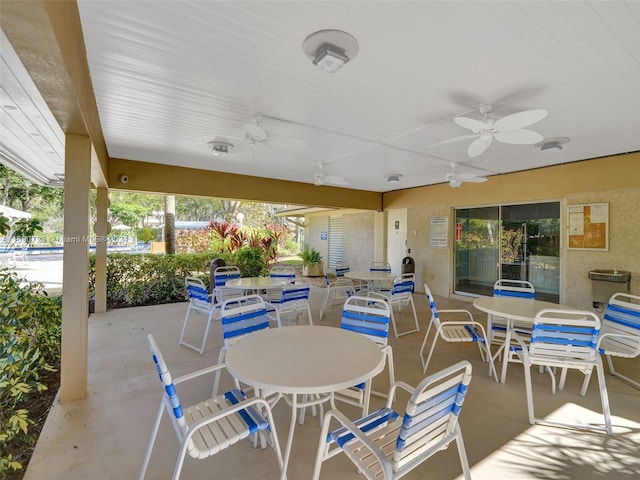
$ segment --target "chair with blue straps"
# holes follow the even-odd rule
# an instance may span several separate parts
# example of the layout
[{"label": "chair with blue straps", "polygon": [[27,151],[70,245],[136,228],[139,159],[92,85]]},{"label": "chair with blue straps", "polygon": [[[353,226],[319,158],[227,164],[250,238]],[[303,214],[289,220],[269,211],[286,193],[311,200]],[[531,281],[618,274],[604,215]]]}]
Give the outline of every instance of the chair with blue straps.
[{"label": "chair with blue straps", "polygon": [[234,266],[219,266],[214,271],[214,284],[213,292],[216,303],[221,304],[226,300],[244,295],[241,289],[226,286],[227,281],[241,278],[241,273],[238,267]]},{"label": "chair with blue straps", "polygon": [[[526,343],[517,332],[513,332],[513,337],[519,344],[521,348],[516,352],[520,357],[524,367],[529,424],[549,424],[603,431],[612,436],[610,411],[602,361],[597,349],[601,325],[601,320],[595,313],[587,311],[552,309],[544,309],[537,313],[533,324],[530,343]],[[530,367],[539,365],[548,371],[552,379],[552,393],[556,394],[554,368],[562,369],[562,383],[567,369],[574,369],[583,373],[585,378],[580,395],[585,396],[589,378],[595,367],[597,373],[603,414],[605,421],[605,427],[582,424],[572,424],[535,418]]]},{"label": "chair with blue straps", "polygon": [[[388,302],[391,310],[391,319],[394,332],[395,338],[412,333],[419,332],[419,328],[418,319],[413,298],[413,293],[415,285],[415,275],[411,273],[401,274],[399,278],[394,279],[392,288],[387,292],[369,292],[369,297],[374,297],[381,298]],[[411,306],[415,328],[405,331],[399,333],[397,327],[394,312],[396,306],[400,312],[403,306]]]},{"label": "chair with blue straps", "polygon": [[[230,344],[247,335],[270,327],[270,319],[268,315],[268,311],[271,307],[258,295],[245,295],[247,296],[236,297],[226,301],[220,305],[220,311],[223,340],[223,345],[219,353],[218,363],[221,364],[225,363],[226,357],[226,352]],[[221,372],[217,372],[215,376],[213,390],[213,396],[217,394]],[[281,326],[278,320],[277,327]]]},{"label": "chair with blue straps", "polygon": [[[389,373],[389,386],[395,382],[392,347],[388,345],[389,323],[391,316],[390,308],[387,302],[381,299],[371,298],[360,296],[352,296],[345,301],[340,328],[362,334],[378,344],[382,350]],[[334,399],[342,402],[361,407],[363,416],[367,414],[369,409],[370,396],[372,392],[372,378],[371,380],[347,389],[336,391],[334,395]]]},{"label": "chair with blue straps", "polygon": [[[322,463],[343,451],[368,480],[395,480],[403,477],[434,455],[448,448],[452,441],[456,444],[464,478],[471,480],[469,465],[458,419],[472,376],[472,367],[468,361],[463,361],[427,377],[415,388],[403,382],[394,383],[389,392],[386,406],[353,422],[342,413],[335,409],[328,412],[324,419],[312,479],[319,480]],[[408,391],[411,395],[403,415],[391,409],[397,387]],[[335,419],[341,426],[330,432],[331,423]]]},{"label": "chair with blue straps", "polygon": [[[450,309],[438,311],[432,294],[428,286],[424,284],[425,291],[428,303],[432,314],[431,319],[420,350],[419,354],[423,369],[423,373],[426,373],[437,342],[439,338],[447,342],[473,342],[477,344],[483,361],[489,362],[489,376],[494,376],[497,383],[498,378],[484,328],[479,322],[474,321],[472,314],[468,310],[462,309]],[[466,319],[463,320],[455,320],[441,321],[438,313],[455,314]],[[424,358],[424,352],[432,327],[435,329],[434,336],[426,360]]]},{"label": "chair with blue straps", "polygon": [[310,325],[313,325],[312,315],[309,303],[310,287],[307,285],[299,283],[293,284],[286,284],[278,297],[273,297],[268,305],[270,311],[275,313],[270,315],[270,319],[275,320],[279,325],[291,324],[294,318],[298,322],[300,317],[306,314]]},{"label": "chair with blue straps", "polygon": [[[219,312],[218,305],[215,305],[212,297],[208,292],[206,286],[202,280],[196,277],[186,277],[185,282],[187,295],[189,300],[189,304],[184,321],[179,340],[179,344],[186,347],[194,350],[201,354],[203,353],[206,340],[211,322],[216,312]],[[191,344],[184,340],[185,334],[190,316],[191,312],[195,312],[206,316],[206,324],[201,345],[199,347]]]},{"label": "chair with blue straps", "polygon": [[224,364],[216,365],[173,379],[151,333],[147,337],[157,372],[163,387],[162,399],[155,419],[138,480],[144,480],[164,410],[171,420],[180,445],[179,451],[172,477],[173,480],[177,480],[180,476],[187,453],[193,459],[205,459],[245,439],[253,440],[255,446],[259,437],[263,450],[268,443],[274,450],[280,470],[283,468],[283,460],[270,407],[267,401],[259,397],[248,399],[240,389],[235,389],[188,407],[182,407],[176,388],[178,384],[212,374],[226,368]]},{"label": "chair with blue straps", "polygon": [[615,293],[610,299],[604,315],[601,332],[598,342],[598,352],[606,357],[611,375],[615,376],[636,388],[640,388],[640,383],[622,374],[614,369],[612,357],[633,358],[640,356],[640,296],[633,295],[626,293]]},{"label": "chair with blue straps", "polygon": [[336,266],[336,280],[330,281],[328,274],[324,271],[325,293],[320,311],[320,320],[322,320],[327,306],[332,307],[336,301],[346,301],[347,298],[356,295],[356,288],[352,280],[344,277],[344,270],[341,276],[338,276],[338,266]]}]

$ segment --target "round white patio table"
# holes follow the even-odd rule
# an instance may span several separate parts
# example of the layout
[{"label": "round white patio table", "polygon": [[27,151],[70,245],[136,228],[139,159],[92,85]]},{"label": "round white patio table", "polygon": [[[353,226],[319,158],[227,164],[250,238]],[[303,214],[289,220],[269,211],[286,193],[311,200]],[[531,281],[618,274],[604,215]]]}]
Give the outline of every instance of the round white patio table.
[{"label": "round white patio table", "polygon": [[509,348],[514,320],[526,323],[532,326],[536,315],[540,310],[547,309],[558,309],[575,310],[574,308],[540,300],[514,297],[504,296],[496,296],[492,297],[481,297],[474,299],[473,306],[478,309],[491,315],[507,318],[507,329],[503,346],[504,353],[502,365],[501,377],[500,382],[504,383],[506,378]]},{"label": "round white patio table", "polygon": [[[286,478],[286,472],[291,450],[298,408],[332,400],[331,393],[367,381],[382,371],[384,366],[382,351],[378,345],[363,335],[333,327],[323,326],[288,326],[263,330],[246,336],[231,344],[227,349],[226,362],[230,373],[241,382],[262,390],[281,393],[292,408],[288,439],[285,449],[282,479]],[[298,396],[313,396],[311,402],[299,402]]]},{"label": "round white patio table", "polygon": [[366,281],[368,286],[368,290],[371,291],[374,282],[387,281],[391,281],[398,276],[393,273],[389,272],[373,271],[349,271],[344,274],[344,278]]}]

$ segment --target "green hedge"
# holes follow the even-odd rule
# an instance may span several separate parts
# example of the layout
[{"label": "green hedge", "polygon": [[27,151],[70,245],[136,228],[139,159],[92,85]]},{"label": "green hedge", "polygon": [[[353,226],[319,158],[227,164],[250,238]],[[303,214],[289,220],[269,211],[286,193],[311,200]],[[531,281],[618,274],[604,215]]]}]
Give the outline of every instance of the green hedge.
[{"label": "green hedge", "polygon": [[33,444],[34,438],[29,429],[35,422],[30,418],[28,408],[30,398],[47,387],[39,380],[44,371],[52,371],[60,358],[62,306],[60,296],[50,297],[44,290],[42,284],[36,283],[23,286],[15,273],[0,269],[0,478],[4,478],[9,471],[22,469],[21,460],[13,455],[20,445]]},{"label": "green hedge", "polygon": [[[189,253],[170,255],[146,254],[108,254],[107,259],[107,308],[118,308],[159,304],[186,301],[185,280],[185,276],[196,276],[203,279],[208,286],[209,282],[210,262],[216,258],[223,258],[227,264],[229,259],[218,253]],[[95,255],[91,254],[90,258],[89,281],[89,290],[90,298],[94,298],[95,286]]]}]

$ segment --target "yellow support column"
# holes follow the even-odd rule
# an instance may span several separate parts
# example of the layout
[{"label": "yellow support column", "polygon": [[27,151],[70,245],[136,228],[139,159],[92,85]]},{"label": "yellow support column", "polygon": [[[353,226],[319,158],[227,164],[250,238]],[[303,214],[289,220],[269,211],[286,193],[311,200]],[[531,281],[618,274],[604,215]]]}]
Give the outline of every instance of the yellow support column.
[{"label": "yellow support column", "polygon": [[88,256],[90,239],[89,234],[89,204],[91,161],[91,143],[89,137],[79,135],[67,134],[65,152],[64,234],[63,269],[62,330],[60,392],[60,402],[65,402],[87,398],[88,331]]}]

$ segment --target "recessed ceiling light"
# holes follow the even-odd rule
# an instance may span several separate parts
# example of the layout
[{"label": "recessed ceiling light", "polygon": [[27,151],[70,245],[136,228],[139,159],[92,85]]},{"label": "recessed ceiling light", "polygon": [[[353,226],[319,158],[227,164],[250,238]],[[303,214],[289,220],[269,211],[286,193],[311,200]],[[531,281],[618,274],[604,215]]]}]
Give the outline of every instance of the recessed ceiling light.
[{"label": "recessed ceiling light", "polygon": [[359,50],[359,45],[355,37],[345,32],[338,30],[321,30],[310,35],[303,41],[303,51],[313,64],[330,73],[334,73],[345,64],[355,58]]}]

